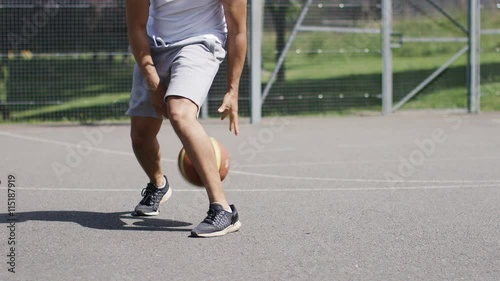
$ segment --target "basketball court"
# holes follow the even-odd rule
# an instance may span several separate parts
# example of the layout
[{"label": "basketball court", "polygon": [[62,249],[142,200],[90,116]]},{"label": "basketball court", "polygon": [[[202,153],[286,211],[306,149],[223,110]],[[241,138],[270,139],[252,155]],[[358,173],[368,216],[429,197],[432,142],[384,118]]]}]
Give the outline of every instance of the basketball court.
[{"label": "basketball court", "polygon": [[[401,112],[389,117],[369,116],[335,117],[286,117],[268,118],[258,125],[250,125],[246,119],[241,122],[241,135],[236,137],[229,133],[226,121],[213,120],[203,121],[207,131],[225,145],[232,157],[232,167],[225,184],[228,199],[239,209],[242,226],[239,232],[212,239],[189,238],[190,230],[204,218],[209,206],[204,191],[188,184],[182,179],[175,164],[181,146],[169,124],[165,123],[159,137],[163,150],[163,166],[173,189],[173,196],[161,209],[159,217],[132,217],[131,212],[139,201],[147,180],[135,159],[130,145],[128,124],[83,126],[77,125],[0,125],[0,133],[2,161],[0,167],[2,202],[1,280],[342,280],[500,280],[500,146],[500,113],[465,115],[448,112]],[[12,216],[8,215],[8,202],[16,201]],[[13,252],[8,243],[13,240],[16,244]],[[15,275],[7,270],[15,266]]]}]

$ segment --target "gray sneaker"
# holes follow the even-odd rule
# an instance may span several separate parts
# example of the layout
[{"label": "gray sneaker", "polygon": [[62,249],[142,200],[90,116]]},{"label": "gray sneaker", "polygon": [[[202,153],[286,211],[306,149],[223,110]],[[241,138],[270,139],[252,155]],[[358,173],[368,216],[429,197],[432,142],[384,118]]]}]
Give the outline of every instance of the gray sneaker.
[{"label": "gray sneaker", "polygon": [[135,211],[133,215],[138,216],[154,216],[159,214],[159,208],[160,204],[165,203],[170,197],[172,193],[172,190],[169,185],[167,178],[164,176],[166,183],[165,187],[160,189],[156,187],[153,183],[148,183],[146,188],[142,190],[141,194],[143,198],[140,202],[135,208]]},{"label": "gray sneaker", "polygon": [[239,216],[235,206],[234,205],[230,205],[232,213],[225,211],[221,205],[217,204],[211,204],[206,218],[196,227],[191,231],[191,236],[196,237],[212,237],[225,235],[225,234],[237,231],[241,227],[241,223],[239,220]]}]

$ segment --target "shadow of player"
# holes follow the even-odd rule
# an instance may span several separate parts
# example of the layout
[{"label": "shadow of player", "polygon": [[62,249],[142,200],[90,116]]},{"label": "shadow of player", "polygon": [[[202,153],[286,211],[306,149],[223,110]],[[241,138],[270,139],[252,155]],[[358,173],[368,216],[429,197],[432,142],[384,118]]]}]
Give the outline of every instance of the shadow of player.
[{"label": "shadow of player", "polygon": [[129,212],[116,212],[112,213],[77,211],[35,211],[33,212],[23,212],[15,213],[15,217],[10,217],[5,213],[0,214],[0,224],[7,224],[12,221],[8,221],[9,218],[16,218],[15,224],[17,224],[29,221],[65,222],[71,222],[76,223],[84,227],[105,230],[119,230],[160,231],[183,232],[190,232],[192,228],[185,228],[193,224],[188,222],[166,219],[162,219],[140,216],[134,216]]}]

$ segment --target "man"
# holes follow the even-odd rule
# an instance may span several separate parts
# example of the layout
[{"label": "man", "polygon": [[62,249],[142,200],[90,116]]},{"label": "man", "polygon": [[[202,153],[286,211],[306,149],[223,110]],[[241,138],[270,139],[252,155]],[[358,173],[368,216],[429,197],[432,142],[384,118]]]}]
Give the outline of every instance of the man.
[{"label": "man", "polygon": [[172,192],[167,179],[163,174],[160,164],[160,148],[156,137],[160,129],[163,117],[168,118],[205,186],[210,204],[207,217],[191,232],[192,236],[206,237],[219,236],[238,230],[241,226],[236,207],[227,203],[217,168],[214,151],[209,137],[197,118],[200,107],[205,100],[219,66],[226,54],[225,45],[227,50],[228,64],[227,91],[218,110],[223,121],[229,115],[229,130],[238,136],[238,88],[246,53],[246,0],[127,0],[126,4],[128,33],[131,50],[136,60],[130,104],[127,114],[131,117],[131,136],[133,149],[138,161],[149,178],[150,182],[142,193],[143,198],[134,210],[137,215],[157,215],[160,204],[168,200]]}]

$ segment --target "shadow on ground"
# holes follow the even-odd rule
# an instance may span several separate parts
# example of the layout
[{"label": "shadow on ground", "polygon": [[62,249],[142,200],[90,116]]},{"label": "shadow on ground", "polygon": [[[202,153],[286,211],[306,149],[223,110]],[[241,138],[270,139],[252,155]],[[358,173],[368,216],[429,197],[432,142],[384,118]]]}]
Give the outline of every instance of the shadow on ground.
[{"label": "shadow on ground", "polygon": [[[9,214],[4,213],[0,215],[2,218],[0,223],[7,224],[14,222],[17,224],[29,221],[62,222],[69,222],[76,223],[84,227],[103,230],[136,230],[159,231],[184,232],[190,232],[192,228],[185,228],[192,225],[188,222],[166,219],[161,219],[149,217],[132,216],[130,212],[114,212],[110,213],[98,212],[72,211],[37,211],[33,212],[23,212],[15,213],[15,217],[9,217]],[[10,218],[15,218],[17,221],[9,221]]]}]

